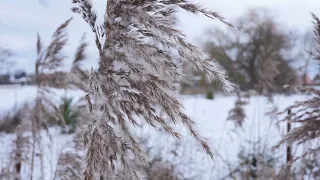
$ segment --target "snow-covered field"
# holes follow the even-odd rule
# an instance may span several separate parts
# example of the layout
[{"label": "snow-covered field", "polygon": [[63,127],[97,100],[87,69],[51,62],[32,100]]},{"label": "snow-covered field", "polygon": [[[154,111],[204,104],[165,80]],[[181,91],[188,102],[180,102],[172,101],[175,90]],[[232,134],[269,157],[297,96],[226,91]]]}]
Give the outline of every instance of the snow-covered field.
[{"label": "snow-covered field", "polygon": [[[0,105],[0,113],[9,110],[15,106],[18,106],[25,102],[30,102],[36,97],[37,93],[37,89],[33,86],[12,85],[1,85],[0,88],[0,98],[1,96]],[[68,91],[57,89],[58,90],[54,90],[54,94],[52,94],[52,100],[56,102],[58,102],[62,96],[74,97],[76,102],[79,98],[85,94],[81,91],[75,91],[77,90]]]},{"label": "snow-covered field", "polygon": [[[185,107],[186,112],[198,123],[198,130],[209,142],[211,147],[215,150],[217,155],[212,162],[209,158],[183,127],[175,127],[185,136],[182,140],[182,148],[179,150],[183,157],[178,159],[168,153],[172,150],[172,146],[175,142],[173,138],[162,134],[148,127],[138,130],[136,133],[149,138],[149,141],[155,148],[154,154],[161,154],[170,161],[178,165],[177,171],[183,172],[188,177],[198,176],[197,179],[210,180],[218,179],[228,174],[228,167],[225,163],[226,161],[233,162],[237,160],[237,154],[242,146],[248,147],[244,150],[250,152],[254,149],[246,144],[248,140],[253,141],[259,140],[269,148],[264,149],[271,152],[270,148],[281,138],[285,131],[284,127],[281,123],[279,129],[275,127],[275,122],[270,119],[265,113],[270,110],[270,106],[267,102],[267,99],[263,97],[254,97],[250,99],[250,103],[245,106],[247,117],[243,125],[243,129],[235,128],[234,122],[226,121],[229,110],[234,106],[235,96],[218,96],[213,100],[208,100],[201,96],[180,96],[181,100]],[[0,113],[4,112],[9,109],[26,101],[32,100],[36,95],[36,89],[30,86],[18,87],[11,87],[0,87]],[[56,165],[56,158],[64,145],[70,137],[64,135],[60,135],[59,131],[53,130],[53,142],[47,142],[52,145],[47,150],[46,156],[48,156],[46,166],[46,180],[51,180],[53,176],[53,170]],[[13,138],[13,135],[0,134],[0,171],[10,150],[10,142]],[[298,95],[292,96],[275,96],[275,103],[281,110],[297,100],[303,100],[306,96]],[[56,96],[66,95],[79,98],[84,93],[72,91],[57,91]],[[160,151],[158,147],[163,147]],[[285,155],[280,157],[284,159]],[[157,148],[159,152],[156,152]]]}]

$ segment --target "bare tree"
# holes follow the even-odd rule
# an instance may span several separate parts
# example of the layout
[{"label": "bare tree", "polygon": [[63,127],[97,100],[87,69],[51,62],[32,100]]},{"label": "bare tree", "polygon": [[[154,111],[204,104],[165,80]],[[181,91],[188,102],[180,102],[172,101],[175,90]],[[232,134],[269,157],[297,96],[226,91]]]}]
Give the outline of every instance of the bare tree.
[{"label": "bare tree", "polygon": [[291,54],[293,45],[291,41],[292,37],[287,33],[280,29],[280,25],[271,17],[265,9],[260,10],[251,10],[235,21],[236,30],[225,31],[218,29],[211,31],[213,37],[207,41],[206,51],[219,61],[226,70],[230,76],[239,86],[241,90],[248,90],[253,89],[260,93],[267,93],[275,91],[283,91],[283,85],[288,84],[294,84],[296,80],[296,75],[294,70],[289,63],[294,60]]},{"label": "bare tree", "polygon": [[213,37],[205,43],[205,50],[220,63],[227,71],[229,76],[238,86],[236,90],[238,98],[235,103],[235,107],[230,110],[228,120],[233,120],[236,124],[241,126],[246,116],[243,107],[246,103],[245,99],[254,95],[264,95],[268,97],[269,102],[272,102],[272,95],[276,92],[287,92],[291,90],[284,86],[297,84],[297,75],[291,63],[295,61],[296,56],[293,50],[295,39],[288,33],[282,30],[279,25],[269,13],[266,9],[252,9],[234,21],[237,30],[226,31],[221,29],[214,29],[207,32]]},{"label": "bare tree", "polygon": [[[229,25],[225,20],[216,13],[207,10],[198,5],[189,3],[184,0],[134,0],[130,1],[116,0],[108,0],[103,24],[97,23],[97,16],[89,0],[72,0],[75,6],[72,10],[81,15],[91,28],[96,40],[96,46],[99,51],[100,58],[98,70],[92,70],[89,80],[87,99],[91,116],[91,122],[85,135],[85,143],[87,148],[86,167],[83,178],[87,180],[96,179],[114,179],[116,166],[115,162],[119,159],[129,177],[138,178],[138,174],[130,168],[125,156],[130,152],[142,161],[145,161],[140,146],[128,129],[129,124],[136,125],[135,115],[143,119],[152,127],[163,127],[169,134],[180,139],[180,134],[173,129],[157,112],[155,108],[156,104],[161,106],[172,121],[176,123],[181,122],[187,126],[191,134],[199,141],[206,152],[213,158],[213,154],[207,142],[197,133],[194,123],[182,110],[182,105],[176,98],[180,80],[183,76],[180,69],[181,63],[187,61],[191,62],[195,68],[206,73],[206,80],[218,80],[226,91],[230,91],[234,88],[227,79],[226,74],[218,64],[204,56],[199,49],[185,40],[185,36],[178,30],[173,27],[177,20],[174,15],[176,7],[197,14],[203,14],[212,19],[217,19]],[[179,58],[173,59],[172,52],[178,52]]]},{"label": "bare tree", "polygon": [[[14,56],[14,53],[9,49],[2,47],[0,47],[0,71],[10,69],[15,63],[15,61],[11,59],[10,58]],[[1,26],[1,22],[0,24]]]},{"label": "bare tree", "polygon": [[0,70],[6,69],[13,65],[14,63],[14,61],[11,61],[8,59],[14,55],[10,50],[5,49],[1,47],[0,48]]}]

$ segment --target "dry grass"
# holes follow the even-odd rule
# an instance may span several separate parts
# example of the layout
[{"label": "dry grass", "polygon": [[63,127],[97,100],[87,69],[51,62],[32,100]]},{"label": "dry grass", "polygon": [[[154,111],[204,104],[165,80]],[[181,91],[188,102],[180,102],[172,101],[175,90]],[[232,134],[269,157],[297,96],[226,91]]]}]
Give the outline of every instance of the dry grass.
[{"label": "dry grass", "polygon": [[[283,120],[284,121],[290,121],[288,122],[299,124],[300,126],[294,129],[287,134],[274,148],[276,148],[284,144],[291,144],[296,143],[300,144],[315,140],[319,138],[320,136],[320,90],[311,87],[311,88],[305,87],[307,88],[300,88],[299,91],[306,94],[312,95],[311,97],[303,101],[297,102],[285,109],[281,114],[287,114]],[[314,22],[314,27],[315,39],[317,43],[317,47],[310,52],[313,57],[315,61],[319,63],[320,57],[320,21],[313,13],[312,15]],[[303,156],[317,152],[317,154],[320,150],[320,147],[314,147],[316,148],[307,150]],[[291,112],[287,115],[288,110]]]},{"label": "dry grass", "polygon": [[[75,7],[71,9],[83,18],[91,28],[95,37],[96,47],[99,52],[100,58],[98,70],[92,70],[89,80],[88,93],[86,97],[91,115],[91,123],[85,135],[85,143],[88,149],[86,159],[87,165],[84,174],[86,180],[98,179],[113,180],[116,168],[115,163],[120,161],[128,177],[138,178],[137,172],[132,170],[127,160],[128,151],[132,153],[143,162],[146,162],[139,144],[128,129],[128,124],[137,125],[134,115],[144,120],[152,127],[161,127],[169,134],[180,139],[180,134],[161,117],[155,110],[155,105],[160,105],[172,122],[184,124],[210,157],[213,158],[213,154],[205,139],[200,136],[196,129],[195,124],[182,110],[182,106],[175,96],[179,90],[179,83],[183,76],[180,66],[182,62],[190,62],[195,69],[205,72],[207,81],[217,80],[227,92],[232,90],[233,86],[227,79],[225,73],[215,61],[209,59],[200,52],[198,48],[185,40],[185,36],[178,30],[172,27],[177,21],[174,9],[179,8],[195,14],[202,14],[212,19],[217,19],[230,26],[221,16],[198,5],[189,3],[184,0],[161,0],[157,1],[143,0],[124,1],[108,0],[106,9],[104,22],[100,25],[97,21],[97,16],[90,1],[84,0],[73,0]],[[173,58],[170,51],[176,51],[180,57],[180,62]]]},{"label": "dry grass", "polygon": [[[44,167],[42,138],[41,131],[45,130],[50,138],[50,134],[48,128],[49,117],[55,117],[57,121],[62,120],[57,113],[53,114],[54,110],[58,111],[58,107],[53,103],[51,99],[54,94],[52,88],[66,89],[75,88],[81,89],[84,88],[85,80],[88,76],[86,74],[81,68],[81,63],[85,58],[85,50],[87,46],[83,37],[76,52],[70,72],[62,72],[63,63],[66,59],[63,50],[67,44],[67,38],[66,29],[71,21],[73,19],[68,19],[55,30],[48,46],[44,46],[38,34],[37,44],[36,42],[37,52],[37,57],[35,65],[35,84],[37,88],[37,95],[33,106],[29,108],[24,109],[25,111],[12,117],[8,116],[13,119],[2,126],[9,131],[15,131],[17,138],[14,142],[15,146],[11,157],[12,161],[8,166],[9,174],[16,179],[21,179],[21,167],[22,163],[26,163],[30,164],[30,180],[34,179],[35,162],[38,158],[41,167],[37,167],[41,174],[40,179],[44,179]],[[65,158],[69,158],[69,154],[62,154],[60,161],[64,162]],[[24,137],[25,132],[31,132],[31,137]],[[32,155],[25,158],[26,154],[31,154]]]}]

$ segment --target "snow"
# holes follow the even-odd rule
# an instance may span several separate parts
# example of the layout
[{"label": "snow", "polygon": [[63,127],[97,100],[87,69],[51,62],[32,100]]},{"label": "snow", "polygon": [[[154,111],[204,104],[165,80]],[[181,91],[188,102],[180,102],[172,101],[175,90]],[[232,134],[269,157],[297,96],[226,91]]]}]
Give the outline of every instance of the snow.
[{"label": "snow", "polygon": [[[43,139],[42,143],[44,162],[44,168],[45,180],[53,180],[55,170],[58,162],[58,158],[61,152],[66,150],[68,148],[68,144],[72,143],[72,135],[62,135],[60,129],[56,128],[50,128],[50,132],[51,139],[44,130],[41,134],[42,139]],[[8,158],[13,147],[13,140],[15,140],[15,136],[12,134],[8,134],[0,133],[0,145],[1,143],[0,152],[0,173],[3,167],[4,169],[9,162]],[[21,172],[23,176],[22,180],[26,180],[30,178],[30,165],[22,162]],[[35,165],[36,169],[33,174],[36,180],[40,179],[40,162],[38,158],[35,158]],[[30,161],[32,153],[29,150],[26,156],[28,161]],[[30,134],[25,134],[30,136]]]},{"label": "snow", "polygon": [[[252,147],[245,146],[248,140],[255,141],[259,139],[266,144],[267,148],[265,150],[271,152],[270,148],[277,143],[285,131],[283,124],[280,124],[279,129],[275,127],[276,122],[271,120],[265,113],[270,110],[270,104],[267,103],[267,99],[263,97],[252,97],[249,104],[245,106],[247,117],[243,125],[243,129],[235,128],[234,122],[226,121],[229,111],[234,105],[236,97],[232,96],[221,96],[217,95],[214,100],[205,99],[204,96],[179,96],[185,108],[186,113],[196,122],[200,134],[206,138],[217,155],[213,161],[204,152],[199,145],[190,135],[184,127],[177,125],[176,128],[183,136],[180,148],[175,149],[184,158],[178,158],[172,155],[172,146],[177,142],[172,138],[146,126],[135,132],[138,136],[147,137],[150,145],[157,148],[151,152],[155,155],[159,155],[159,153],[169,161],[177,165],[177,171],[183,172],[188,177],[198,176],[198,179],[208,180],[217,179],[226,175],[228,171],[228,166],[223,162],[228,161],[233,162],[237,161],[237,154],[242,146],[247,147],[246,151],[252,151]],[[31,86],[21,86],[17,87],[7,86],[5,87],[0,87],[0,112],[4,112],[17,105],[33,99],[36,95],[36,88]],[[53,144],[49,139],[44,143],[52,145],[46,149],[48,158],[45,159],[46,165],[46,180],[51,180],[53,175],[53,170],[56,165],[56,158],[63,148],[70,140],[70,136],[59,134],[60,130],[52,130],[53,134]],[[5,134],[0,134],[0,173],[10,151],[10,144],[14,136]],[[307,96],[299,95],[287,96],[277,95],[274,100],[281,110],[298,100],[302,100]],[[60,91],[56,90],[56,96],[52,99],[59,99],[59,96],[65,95],[78,98],[85,94],[79,91]],[[280,148],[280,152],[285,152],[284,148]],[[285,159],[285,156],[280,157]]]},{"label": "snow", "polygon": [[[22,85],[1,85],[0,88],[0,99],[1,97],[0,104],[0,114],[11,109],[16,106],[19,106],[26,102],[32,102],[35,98],[37,94],[37,90],[34,86]],[[72,90],[73,91],[67,90],[60,90],[56,89],[55,91],[54,89],[54,94],[51,95],[53,101],[58,102],[62,96],[70,97],[74,97],[76,102],[78,99],[82,98],[80,97],[85,95],[82,91],[78,91]]]}]

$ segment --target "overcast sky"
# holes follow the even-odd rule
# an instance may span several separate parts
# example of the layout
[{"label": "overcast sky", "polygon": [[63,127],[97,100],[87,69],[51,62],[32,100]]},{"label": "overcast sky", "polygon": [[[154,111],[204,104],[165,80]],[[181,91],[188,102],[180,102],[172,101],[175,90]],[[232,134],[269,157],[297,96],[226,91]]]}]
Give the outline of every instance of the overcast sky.
[{"label": "overcast sky", "polygon": [[[25,69],[29,72],[33,72],[34,62],[36,55],[35,43],[36,41],[36,34],[39,33],[45,45],[48,43],[52,34],[56,27],[73,15],[74,18],[68,29],[69,39],[69,44],[65,51],[71,58],[82,36],[86,31],[87,39],[92,46],[87,50],[90,60],[86,65],[88,68],[97,66],[97,53],[93,46],[92,35],[84,22],[76,15],[70,11],[71,4],[71,0],[48,0],[45,6],[38,2],[41,0],[0,0],[0,46],[12,49],[16,55],[17,67]],[[302,31],[312,28],[310,12],[320,15],[320,0],[222,0],[198,0],[194,3],[199,2],[209,9],[218,13],[230,21],[244,13],[247,9],[258,7],[265,7],[269,9],[277,16],[277,20],[282,23],[287,27],[296,29]],[[181,22],[178,26],[192,42],[199,44],[203,33],[208,28],[218,26],[222,26],[222,24],[202,16],[197,16],[184,12],[177,14]],[[92,0],[100,15],[104,10],[106,0]]]}]

